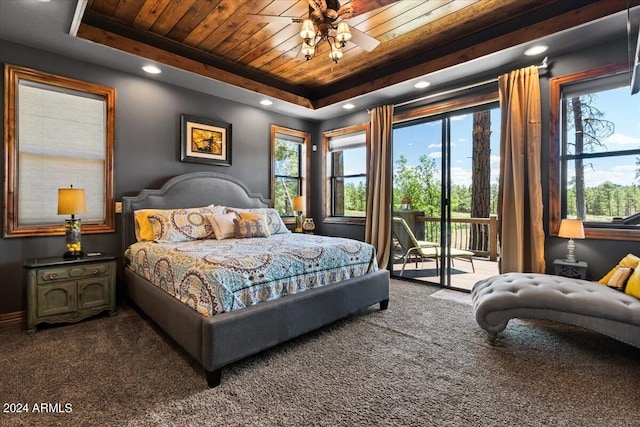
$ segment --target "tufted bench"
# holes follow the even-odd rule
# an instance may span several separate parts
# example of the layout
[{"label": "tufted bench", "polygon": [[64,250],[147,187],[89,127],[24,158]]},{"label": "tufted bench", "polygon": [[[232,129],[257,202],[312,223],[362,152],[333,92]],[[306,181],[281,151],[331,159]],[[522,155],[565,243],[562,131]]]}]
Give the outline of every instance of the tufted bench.
[{"label": "tufted bench", "polygon": [[487,278],[476,283],[472,291],[473,306],[476,320],[480,327],[485,330],[493,341],[512,318],[534,318],[551,320],[583,327],[606,335],[636,347],[640,348],[640,300],[634,297],[601,284],[584,280],[551,275],[527,273],[506,273]]}]

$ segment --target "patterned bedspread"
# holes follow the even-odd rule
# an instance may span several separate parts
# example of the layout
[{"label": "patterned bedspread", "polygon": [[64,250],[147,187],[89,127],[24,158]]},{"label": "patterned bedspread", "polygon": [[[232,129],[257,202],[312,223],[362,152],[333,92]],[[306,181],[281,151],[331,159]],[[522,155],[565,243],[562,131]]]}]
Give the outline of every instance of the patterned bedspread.
[{"label": "patterned bedspread", "polygon": [[230,239],[222,240],[211,239],[172,243],[136,242],[125,253],[131,269],[200,313],[207,316],[235,310],[255,304],[362,275],[378,269],[373,246],[356,240],[294,233],[272,235],[267,238]]}]

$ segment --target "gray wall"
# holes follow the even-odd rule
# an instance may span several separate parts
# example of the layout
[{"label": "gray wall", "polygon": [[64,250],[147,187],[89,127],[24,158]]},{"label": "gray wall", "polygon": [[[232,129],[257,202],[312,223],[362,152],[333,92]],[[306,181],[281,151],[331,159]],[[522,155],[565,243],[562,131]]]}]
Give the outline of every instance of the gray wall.
[{"label": "gray wall", "polygon": [[[157,188],[169,178],[179,174],[198,171],[214,171],[231,175],[245,182],[251,190],[269,197],[270,143],[270,125],[275,124],[309,132],[316,128],[312,122],[298,119],[243,105],[205,94],[162,83],[159,77],[155,79],[132,75],[0,40],[0,63],[22,66],[116,88],[115,147],[115,196],[117,201],[124,195],[133,195],[144,188]],[[64,253],[64,237],[0,238],[0,314],[14,312],[24,309],[25,293],[22,264],[25,258],[55,256]],[[232,166],[228,167],[180,162],[180,114],[187,114],[232,123]],[[83,249],[90,252],[97,251],[121,254],[120,215],[116,219],[117,233],[83,235]]]},{"label": "gray wall", "polygon": [[[557,55],[554,53],[550,58],[550,70],[541,72],[542,132],[542,179],[544,211],[544,233],[548,236],[549,198],[549,123],[550,108],[549,91],[549,79],[555,76],[560,76],[615,63],[627,61],[627,39],[620,39],[607,42],[589,49]],[[640,256],[640,242],[597,240],[589,239],[587,240],[576,240],[576,257],[589,264],[588,274],[591,279],[597,280],[613,267],[623,257],[630,252]],[[366,111],[360,111],[343,117],[321,123],[314,137],[314,141],[321,141],[323,131],[354,125],[369,120]],[[548,274],[553,272],[553,260],[566,257],[566,239],[547,237],[545,241],[545,256]],[[364,239],[364,226],[352,225],[322,224],[319,228],[324,234]],[[321,194],[322,171],[320,164],[313,173],[313,194]],[[460,87],[491,78],[491,75],[476,75],[468,81],[457,82],[455,86]],[[519,67],[515,66],[504,69],[496,69],[493,77]],[[321,206],[314,206],[313,213],[317,218],[321,218]],[[525,59],[521,66],[528,66],[537,60]],[[444,97],[436,101],[444,101]]]},{"label": "gray wall", "polygon": [[[243,180],[255,192],[269,196],[269,181],[270,125],[275,124],[309,132],[318,151],[312,152],[311,177],[311,214],[316,220],[318,232],[328,235],[349,237],[362,240],[364,236],[364,225],[322,224],[322,132],[369,121],[369,114],[363,110],[321,123],[297,119],[246,106],[205,94],[161,83],[161,77],[155,79],[127,74],[0,40],[0,62],[23,66],[116,88],[115,196],[118,200],[124,195],[133,195],[143,188],[157,188],[170,177],[187,172],[210,170],[228,174]],[[24,310],[24,283],[22,265],[25,258],[61,255],[64,250],[64,236],[9,239],[0,238],[0,314]],[[180,162],[180,114],[189,114],[232,123],[233,152],[231,168]],[[548,93],[548,78],[624,60],[626,53],[626,41],[593,47],[589,50],[550,58],[552,65],[551,72],[541,79],[543,121],[543,135],[548,135],[549,100]],[[578,240],[576,244],[576,257],[589,263],[589,272],[592,278],[599,278],[621,258],[629,252],[640,253],[638,242],[591,240]],[[88,251],[105,251],[121,254],[120,223],[117,217],[117,233],[83,236],[83,246]],[[566,239],[546,238],[546,257],[550,273],[553,259],[565,257]],[[543,184],[545,209],[545,231],[547,231],[548,205],[548,171],[544,166],[548,164],[548,141],[543,140]]]}]

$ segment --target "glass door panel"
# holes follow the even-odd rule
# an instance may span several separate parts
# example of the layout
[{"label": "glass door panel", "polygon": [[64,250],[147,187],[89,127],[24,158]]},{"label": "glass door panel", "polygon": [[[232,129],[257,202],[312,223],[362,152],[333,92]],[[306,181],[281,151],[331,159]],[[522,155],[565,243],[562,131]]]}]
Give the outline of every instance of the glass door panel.
[{"label": "glass door panel", "polygon": [[392,239],[394,260],[391,274],[438,284],[442,286],[468,290],[479,280],[497,273],[497,191],[499,168],[499,129],[500,113],[497,104],[444,114],[432,118],[396,125],[393,135],[393,214],[394,219]]},{"label": "glass door panel", "polygon": [[441,162],[443,125],[441,120],[419,122],[404,126],[395,127],[393,133],[393,201],[392,254],[393,258],[392,274],[400,276],[440,283],[439,253],[441,205]]}]

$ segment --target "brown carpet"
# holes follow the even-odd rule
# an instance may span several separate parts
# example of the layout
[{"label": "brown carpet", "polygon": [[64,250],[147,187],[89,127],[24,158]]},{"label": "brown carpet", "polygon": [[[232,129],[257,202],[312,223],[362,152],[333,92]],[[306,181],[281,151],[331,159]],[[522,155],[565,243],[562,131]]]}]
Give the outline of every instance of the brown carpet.
[{"label": "brown carpet", "polygon": [[[0,400],[5,411],[10,403],[29,403],[29,413],[0,413],[1,426],[107,426],[111,425],[280,426],[630,426],[640,423],[640,350],[586,330],[544,321],[512,321],[495,346],[490,345],[483,331],[475,323],[470,305],[429,296],[437,288],[393,280],[388,311],[370,310],[223,369],[222,385],[209,390],[202,371],[188,356],[160,334],[152,324],[130,307],[120,307],[117,317],[102,316],[75,324],[41,328],[35,335],[26,335],[23,325],[0,326]],[[35,403],[57,410],[63,413],[32,412]]]}]

